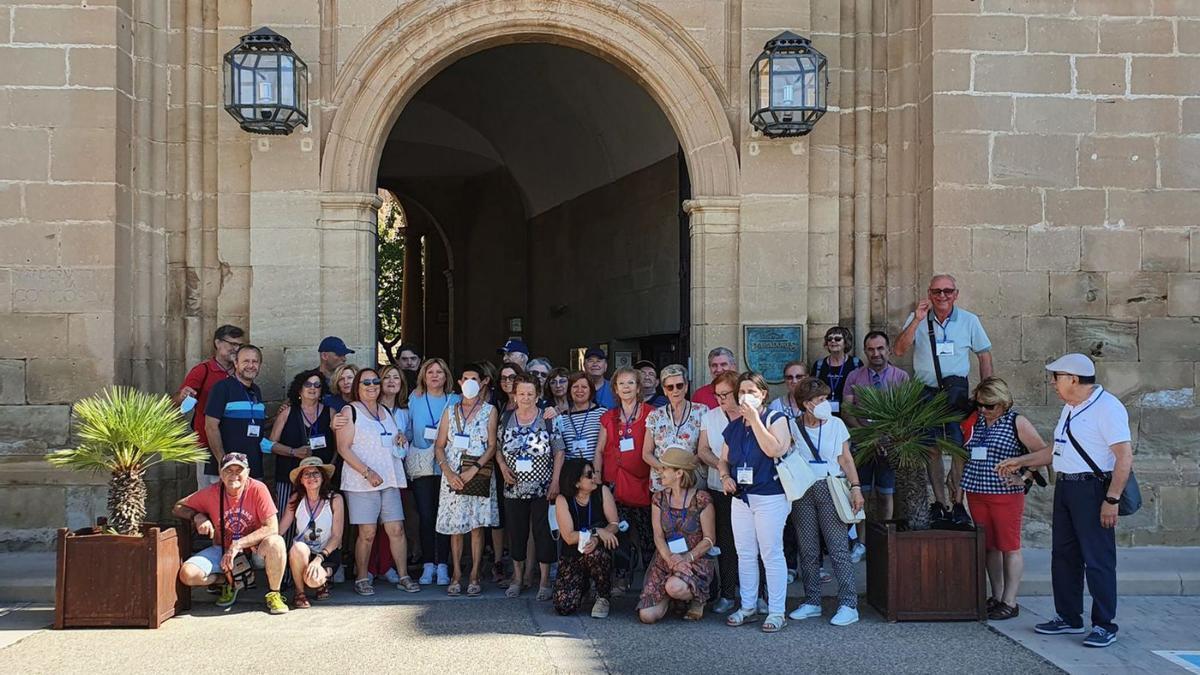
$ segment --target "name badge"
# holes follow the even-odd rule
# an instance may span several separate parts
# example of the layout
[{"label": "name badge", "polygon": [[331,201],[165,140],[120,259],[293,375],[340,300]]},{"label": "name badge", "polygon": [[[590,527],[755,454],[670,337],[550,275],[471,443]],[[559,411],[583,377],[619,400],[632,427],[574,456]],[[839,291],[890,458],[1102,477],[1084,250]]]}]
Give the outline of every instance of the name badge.
[{"label": "name badge", "polygon": [[1062,456],[1066,448],[1068,441],[1059,438],[1055,438],[1054,442],[1053,451],[1053,456]]},{"label": "name badge", "polygon": [[981,446],[977,445],[971,447],[971,453],[970,460],[987,460],[987,446]]},{"label": "name badge", "polygon": [[247,427],[247,437],[254,438],[259,438],[261,430],[260,425],[256,424],[249,424]]},{"label": "name badge", "polygon": [[311,450],[323,449],[327,447],[327,443],[324,435],[310,437],[308,444]]},{"label": "name badge", "polygon": [[532,459],[526,458],[518,458],[515,462],[516,471],[519,473],[531,473],[533,470],[533,463]]},{"label": "name badge", "polygon": [[424,439],[430,441],[436,441],[438,434],[438,428],[435,426],[426,426],[424,430]]},{"label": "name badge", "polygon": [[936,342],[937,351],[936,352],[937,356],[953,356],[955,352],[953,342]]},{"label": "name badge", "polygon": [[829,401],[831,408],[832,412],[836,414],[836,413],[840,412],[840,402],[831,400]]},{"label": "name badge", "polygon": [[753,467],[738,467],[736,477],[737,483],[745,485],[749,485],[753,484]]},{"label": "name badge", "polygon": [[619,448],[620,452],[628,452],[634,450],[634,438],[622,438],[620,441]]},{"label": "name badge", "polygon": [[669,550],[673,553],[678,554],[685,554],[689,549],[686,541],[682,536],[677,536],[667,541]]},{"label": "name badge", "polygon": [[[571,448],[573,453],[581,455],[586,453],[588,447],[586,440],[576,440],[572,442]],[[628,440],[632,442],[632,438]]]},{"label": "name badge", "polygon": [[469,436],[464,434],[454,434],[453,447],[456,449],[467,449],[469,446]]},{"label": "name badge", "polygon": [[585,530],[579,532],[578,551],[582,553],[590,541],[592,536],[592,532]]}]

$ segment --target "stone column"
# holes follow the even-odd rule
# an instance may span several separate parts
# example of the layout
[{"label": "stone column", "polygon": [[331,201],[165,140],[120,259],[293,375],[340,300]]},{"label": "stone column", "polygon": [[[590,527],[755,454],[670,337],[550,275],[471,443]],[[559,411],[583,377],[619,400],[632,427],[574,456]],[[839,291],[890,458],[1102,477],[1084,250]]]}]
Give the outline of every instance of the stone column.
[{"label": "stone column", "polygon": [[323,193],[321,199],[318,226],[321,241],[319,299],[321,335],[338,334],[356,351],[357,362],[364,364],[375,362],[376,336],[376,220],[381,201],[375,193]]},{"label": "stone column", "polygon": [[684,201],[684,209],[690,218],[691,281],[691,370],[695,387],[708,382],[704,365],[707,351],[716,346],[726,346],[740,352],[739,261],[739,240],[741,199],[737,197],[700,197]]}]

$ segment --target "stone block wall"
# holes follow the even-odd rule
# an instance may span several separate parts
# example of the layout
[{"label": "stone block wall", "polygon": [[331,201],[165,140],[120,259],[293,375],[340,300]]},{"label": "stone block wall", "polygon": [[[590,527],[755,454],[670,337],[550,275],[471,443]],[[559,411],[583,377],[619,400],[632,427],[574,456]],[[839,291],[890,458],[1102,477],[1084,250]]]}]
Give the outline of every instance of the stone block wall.
[{"label": "stone block wall", "polygon": [[[1082,351],[1097,360],[1100,381],[1127,404],[1135,437],[1136,466],[1148,499],[1145,509],[1117,530],[1123,544],[1200,544],[1196,510],[1200,440],[1195,393],[1200,381],[1200,186],[1196,160],[1200,82],[1200,4],[1149,0],[1028,2],[947,0],[934,2],[929,18],[932,58],[933,189],[930,219],[935,269],[957,275],[962,305],[980,314],[995,343],[996,374],[1013,384],[1019,406],[1029,414],[1045,437],[1051,434],[1060,405],[1040,366],[1063,351]],[[1034,498],[1028,533],[1035,544],[1048,543],[1049,493]]]}]

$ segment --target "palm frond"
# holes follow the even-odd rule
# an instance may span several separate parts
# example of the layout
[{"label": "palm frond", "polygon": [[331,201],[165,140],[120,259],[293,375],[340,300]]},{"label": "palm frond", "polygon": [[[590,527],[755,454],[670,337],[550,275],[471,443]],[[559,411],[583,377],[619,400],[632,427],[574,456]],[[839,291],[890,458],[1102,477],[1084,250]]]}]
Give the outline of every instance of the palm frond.
[{"label": "palm frond", "polygon": [[856,448],[855,461],[861,465],[883,455],[896,468],[911,469],[927,466],[930,450],[936,448],[943,454],[966,458],[966,451],[956,444],[931,434],[930,429],[959,422],[962,416],[950,408],[947,396],[941,391],[931,399],[926,399],[923,384],[915,379],[901,385],[881,390],[870,387],[854,387],[856,404],[844,406],[847,413],[871,423],[851,430],[851,438]]},{"label": "palm frond", "polygon": [[49,453],[46,458],[52,465],[78,470],[119,474],[141,474],[149,467],[162,462],[197,462],[207,458],[209,453],[198,446],[198,438],[172,401],[166,395],[145,393],[132,388],[118,386],[77,402],[72,410],[76,419],[78,443],[76,447]]}]

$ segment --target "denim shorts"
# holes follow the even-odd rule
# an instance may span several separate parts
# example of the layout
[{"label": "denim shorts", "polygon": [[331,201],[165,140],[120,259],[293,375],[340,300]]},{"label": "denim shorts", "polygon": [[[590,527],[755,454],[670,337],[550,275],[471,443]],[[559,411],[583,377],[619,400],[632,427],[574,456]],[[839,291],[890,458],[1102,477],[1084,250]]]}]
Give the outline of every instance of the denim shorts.
[{"label": "denim shorts", "polygon": [[344,491],[343,495],[346,501],[349,514],[349,522],[354,525],[373,525],[379,523],[395,522],[404,520],[403,506],[399,488],[391,487],[380,490],[368,491]]},{"label": "denim shorts", "polygon": [[890,495],[895,493],[895,471],[887,461],[880,458],[875,458],[870,462],[858,468],[858,477],[864,494],[875,489],[879,494]]},{"label": "denim shorts", "polygon": [[[204,576],[221,573],[220,564],[223,553],[223,547],[212,545],[194,554],[186,560],[183,564],[191,564],[199,569]],[[251,565],[256,569],[265,569],[265,560],[255,552],[250,552]]]}]

